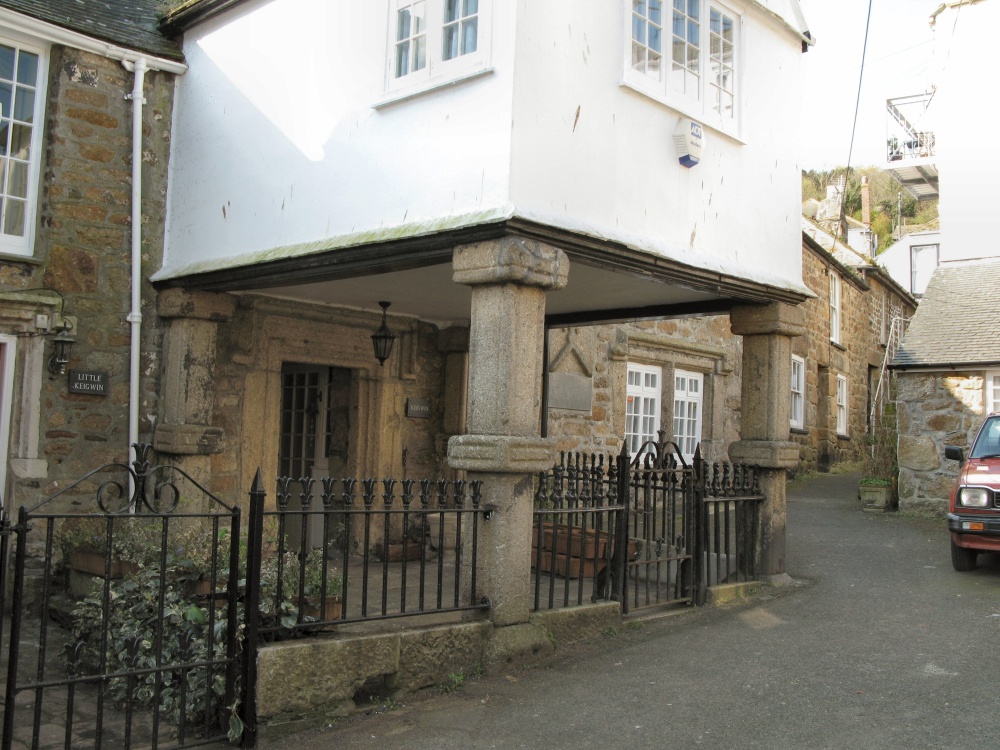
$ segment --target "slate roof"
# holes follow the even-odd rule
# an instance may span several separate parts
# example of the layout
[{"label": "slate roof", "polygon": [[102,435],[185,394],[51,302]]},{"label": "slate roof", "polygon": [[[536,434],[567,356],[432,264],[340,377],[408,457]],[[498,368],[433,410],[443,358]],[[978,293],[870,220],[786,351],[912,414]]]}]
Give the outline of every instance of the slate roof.
[{"label": "slate roof", "polygon": [[1000,259],[981,262],[939,266],[932,277],[891,364],[892,369],[993,366],[1000,363]]},{"label": "slate roof", "polygon": [[54,25],[123,47],[159,57],[175,60],[183,60],[180,46],[157,30],[157,26],[166,6],[165,0],[0,0],[1,7],[50,23]]}]

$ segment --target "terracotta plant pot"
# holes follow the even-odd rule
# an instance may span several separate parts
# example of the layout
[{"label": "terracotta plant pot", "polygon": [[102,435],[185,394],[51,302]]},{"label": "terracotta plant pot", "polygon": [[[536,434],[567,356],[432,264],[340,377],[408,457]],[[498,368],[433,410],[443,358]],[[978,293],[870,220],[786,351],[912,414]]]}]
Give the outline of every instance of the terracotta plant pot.
[{"label": "terracotta plant pot", "polygon": [[[70,558],[70,567],[79,572],[101,577],[105,577],[105,553],[86,550],[78,550],[71,553]],[[108,578],[119,579],[125,575],[137,573],[140,567],[134,562],[111,559]]]}]

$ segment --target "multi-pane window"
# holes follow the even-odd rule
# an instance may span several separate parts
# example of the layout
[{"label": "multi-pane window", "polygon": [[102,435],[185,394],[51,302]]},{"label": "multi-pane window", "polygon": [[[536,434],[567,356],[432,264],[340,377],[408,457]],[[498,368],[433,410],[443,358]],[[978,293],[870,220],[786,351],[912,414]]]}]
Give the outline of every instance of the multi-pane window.
[{"label": "multi-pane window", "polygon": [[696,99],[700,98],[701,63],[700,58],[701,32],[701,0],[674,0],[673,4],[671,24],[671,41],[672,57],[670,71],[670,84],[673,90]]},{"label": "multi-pane window", "polygon": [[631,455],[636,455],[646,441],[656,441],[660,423],[661,370],[657,367],[640,365],[629,363],[627,373],[626,406],[626,431],[625,438]]},{"label": "multi-pane window", "polygon": [[485,68],[485,50],[488,40],[487,26],[489,0],[390,0],[390,56],[387,83],[389,89],[408,89],[434,86],[436,82],[444,83]]},{"label": "multi-pane window", "polygon": [[41,50],[33,50],[13,41],[0,38],[0,250],[23,254],[30,253],[30,237],[32,225],[35,186],[39,160],[39,132],[42,101],[40,87],[42,61]]},{"label": "multi-pane window", "polygon": [[420,1],[401,4],[396,11],[396,27],[394,53],[394,77],[399,78],[424,69],[427,64],[427,44],[426,1]]},{"label": "multi-pane window", "polygon": [[800,429],[804,428],[804,405],[805,383],[805,361],[800,357],[793,355],[791,366],[791,394],[790,417],[790,427]]},{"label": "multi-pane window", "polygon": [[632,33],[631,62],[632,68],[657,80],[661,80],[662,70],[663,42],[663,4],[661,0],[632,0]]},{"label": "multi-pane window", "polygon": [[996,371],[986,372],[985,382],[986,410],[988,414],[997,412],[1000,408],[1000,372]]},{"label": "multi-pane window", "polygon": [[848,381],[846,377],[842,375],[838,375],[836,379],[836,430],[838,435],[846,436],[848,433]]},{"label": "multi-pane window", "polygon": [[478,0],[445,0],[442,58],[448,60],[477,51],[478,41]]},{"label": "multi-pane window", "polygon": [[657,99],[685,114],[731,134],[738,134],[740,27],[740,17],[714,0],[629,0],[630,27],[628,31],[624,83]]},{"label": "multi-pane window", "polygon": [[710,10],[710,31],[709,84],[712,95],[709,103],[720,116],[732,119],[734,112],[735,90],[735,21],[733,17],[712,6]]},{"label": "multi-pane window", "polygon": [[674,382],[673,413],[674,440],[685,459],[689,461],[693,460],[696,448],[701,440],[703,389],[703,374],[677,370],[675,372]]},{"label": "multi-pane window", "polygon": [[840,343],[841,325],[841,279],[836,273],[830,272],[830,292],[829,296],[830,310],[830,340],[835,343]]}]

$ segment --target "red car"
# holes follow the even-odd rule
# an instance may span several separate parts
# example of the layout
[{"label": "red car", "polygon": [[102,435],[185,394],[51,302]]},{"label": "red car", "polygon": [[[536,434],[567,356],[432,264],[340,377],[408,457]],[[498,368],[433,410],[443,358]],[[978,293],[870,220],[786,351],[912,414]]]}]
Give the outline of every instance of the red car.
[{"label": "red car", "polygon": [[978,552],[1000,552],[1000,414],[990,414],[978,431],[966,461],[961,449],[955,446],[945,447],[945,457],[961,462],[960,471],[949,500],[948,527],[950,532],[952,563],[956,571],[970,571],[975,568]]}]

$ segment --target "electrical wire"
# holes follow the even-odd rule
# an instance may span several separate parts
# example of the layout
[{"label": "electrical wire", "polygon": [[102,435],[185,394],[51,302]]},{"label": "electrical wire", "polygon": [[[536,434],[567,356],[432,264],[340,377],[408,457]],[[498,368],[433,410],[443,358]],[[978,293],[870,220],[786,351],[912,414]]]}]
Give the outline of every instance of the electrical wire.
[{"label": "electrical wire", "polygon": [[855,112],[852,127],[852,131],[848,156],[844,179],[844,189],[845,195],[841,195],[840,220],[840,226],[842,234],[842,238],[846,240],[846,222],[845,201],[847,186],[851,170],[851,162],[860,106],[861,91],[864,74],[872,6],[873,0],[869,0],[861,62],[858,83]]}]

